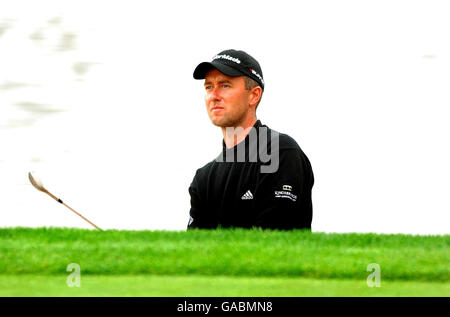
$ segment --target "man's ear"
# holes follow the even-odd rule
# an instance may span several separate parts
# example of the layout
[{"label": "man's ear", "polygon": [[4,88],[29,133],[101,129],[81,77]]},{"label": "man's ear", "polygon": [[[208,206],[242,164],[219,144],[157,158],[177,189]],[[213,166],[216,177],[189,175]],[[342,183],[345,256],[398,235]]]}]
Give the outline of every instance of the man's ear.
[{"label": "man's ear", "polygon": [[249,104],[256,107],[256,106],[261,98],[262,94],[262,88],[259,86],[255,86],[257,87],[252,88],[249,95]]}]

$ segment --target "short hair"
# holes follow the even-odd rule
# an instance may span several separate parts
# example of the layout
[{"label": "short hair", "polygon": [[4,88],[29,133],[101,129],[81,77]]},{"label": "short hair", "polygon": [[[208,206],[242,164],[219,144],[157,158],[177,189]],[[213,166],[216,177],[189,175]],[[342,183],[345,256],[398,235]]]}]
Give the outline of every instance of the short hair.
[{"label": "short hair", "polygon": [[[251,78],[247,76],[244,77],[245,84],[245,88],[246,90],[250,90],[258,86],[260,86],[260,84],[256,82],[256,81]],[[260,98],[257,104],[255,109],[257,108],[262,98],[263,90],[262,90]]]}]

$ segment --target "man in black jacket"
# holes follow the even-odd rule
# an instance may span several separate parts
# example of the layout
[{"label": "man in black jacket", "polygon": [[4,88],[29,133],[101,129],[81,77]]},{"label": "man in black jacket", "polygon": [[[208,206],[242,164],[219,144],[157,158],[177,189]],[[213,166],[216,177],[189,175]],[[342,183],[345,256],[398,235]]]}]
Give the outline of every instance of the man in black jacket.
[{"label": "man in black jacket", "polygon": [[190,218],[187,229],[202,228],[207,229],[237,227],[247,228],[258,227],[265,229],[311,229],[312,213],[311,191],[314,183],[314,177],[310,162],[294,139],[287,135],[271,129],[261,123],[256,116],[256,109],[263,94],[264,82],[262,71],[258,62],[244,51],[226,50],[216,55],[211,62],[199,63],[194,72],[194,79],[204,79],[206,108],[210,119],[214,125],[221,127],[224,137],[222,144],[222,151],[218,157],[198,170],[189,188],[191,199]]}]

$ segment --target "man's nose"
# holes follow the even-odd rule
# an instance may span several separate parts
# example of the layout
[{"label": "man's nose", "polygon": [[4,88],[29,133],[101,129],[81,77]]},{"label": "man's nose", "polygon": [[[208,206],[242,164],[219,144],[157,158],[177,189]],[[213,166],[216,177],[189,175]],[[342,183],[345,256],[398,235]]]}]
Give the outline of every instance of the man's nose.
[{"label": "man's nose", "polygon": [[213,101],[220,100],[220,94],[219,90],[215,87],[211,89],[210,90],[208,94],[208,99],[212,100]]}]

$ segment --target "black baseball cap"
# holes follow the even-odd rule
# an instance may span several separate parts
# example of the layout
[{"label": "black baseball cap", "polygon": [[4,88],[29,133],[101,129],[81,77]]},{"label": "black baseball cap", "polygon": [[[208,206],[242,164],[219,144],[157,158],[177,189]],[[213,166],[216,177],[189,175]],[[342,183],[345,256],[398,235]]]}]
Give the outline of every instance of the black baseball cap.
[{"label": "black baseball cap", "polygon": [[240,50],[229,49],[221,52],[214,56],[211,62],[201,62],[195,69],[193,75],[194,79],[205,79],[207,72],[213,68],[228,76],[234,77],[235,76],[247,76],[254,80],[264,89],[264,82],[262,70],[257,60],[245,52]]}]

